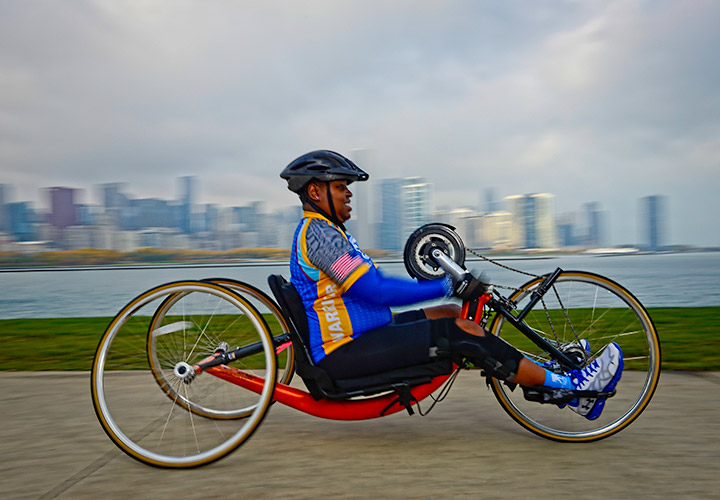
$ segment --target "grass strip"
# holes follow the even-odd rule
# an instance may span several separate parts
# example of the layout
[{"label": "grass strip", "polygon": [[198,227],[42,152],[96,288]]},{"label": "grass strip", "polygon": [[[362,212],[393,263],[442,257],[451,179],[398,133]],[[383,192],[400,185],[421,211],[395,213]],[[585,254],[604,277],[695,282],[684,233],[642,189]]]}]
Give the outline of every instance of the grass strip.
[{"label": "grass strip", "polygon": [[[93,318],[13,319],[0,320],[0,371],[55,371],[90,370],[96,347],[111,318]],[[698,371],[720,370],[720,337],[717,333],[717,319],[720,314],[720,307],[701,308],[654,308],[649,310],[660,336],[662,348],[662,365],[664,370]]]}]

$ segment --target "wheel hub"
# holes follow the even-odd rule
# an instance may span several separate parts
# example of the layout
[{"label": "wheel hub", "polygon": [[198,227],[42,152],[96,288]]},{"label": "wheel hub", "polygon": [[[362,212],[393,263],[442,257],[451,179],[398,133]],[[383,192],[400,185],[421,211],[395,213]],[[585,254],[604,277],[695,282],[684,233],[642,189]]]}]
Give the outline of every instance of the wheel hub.
[{"label": "wheel hub", "polygon": [[175,366],[173,370],[174,375],[180,379],[186,384],[189,384],[194,379],[196,374],[194,368],[186,362],[178,362]]},{"label": "wheel hub", "polygon": [[571,343],[562,347],[560,351],[567,355],[570,359],[580,366],[585,367],[587,363],[587,354],[581,346],[575,343]]}]

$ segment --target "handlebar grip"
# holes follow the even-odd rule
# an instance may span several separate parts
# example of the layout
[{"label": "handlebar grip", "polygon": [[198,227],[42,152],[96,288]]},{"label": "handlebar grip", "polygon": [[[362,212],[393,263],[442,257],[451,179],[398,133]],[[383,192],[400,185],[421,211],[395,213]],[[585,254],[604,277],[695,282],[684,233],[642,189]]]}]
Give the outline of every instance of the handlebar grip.
[{"label": "handlebar grip", "polygon": [[450,274],[454,280],[460,280],[467,271],[465,268],[460,266],[450,258],[450,257],[440,250],[436,248],[432,252],[431,254],[438,264],[438,265],[444,269],[446,273]]}]

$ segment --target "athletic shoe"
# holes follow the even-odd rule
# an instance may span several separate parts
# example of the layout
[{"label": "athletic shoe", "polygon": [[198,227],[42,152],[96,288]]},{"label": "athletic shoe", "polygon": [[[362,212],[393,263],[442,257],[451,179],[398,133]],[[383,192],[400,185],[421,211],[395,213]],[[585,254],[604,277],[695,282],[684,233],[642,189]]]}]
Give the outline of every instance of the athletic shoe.
[{"label": "athletic shoe", "polygon": [[[614,389],[621,377],[624,366],[622,352],[618,344],[613,342],[607,346],[601,355],[580,371],[572,371],[568,373],[572,380],[576,390],[586,390],[602,392],[608,392]],[[590,420],[597,419],[602,412],[607,398],[579,398],[567,404],[572,410]]]},{"label": "athletic shoe", "polygon": [[[550,371],[556,373],[562,373],[562,369],[559,363],[555,360],[550,360],[545,362],[540,365]],[[580,339],[579,343],[581,347],[585,352],[585,359],[589,359],[591,353],[590,342],[586,339]],[[574,398],[569,404],[576,407],[578,404],[578,399]],[[565,403],[557,404],[558,408],[563,409],[566,405]],[[574,343],[570,345],[576,347],[577,347],[578,343]]]}]

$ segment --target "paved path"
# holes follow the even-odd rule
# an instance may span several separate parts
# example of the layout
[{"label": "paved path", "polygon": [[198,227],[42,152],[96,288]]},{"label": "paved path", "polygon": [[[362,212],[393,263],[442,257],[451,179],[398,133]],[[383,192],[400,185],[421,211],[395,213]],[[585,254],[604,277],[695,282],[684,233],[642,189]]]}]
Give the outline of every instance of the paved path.
[{"label": "paved path", "polygon": [[88,373],[0,373],[0,498],[7,499],[221,499],[241,498],[252,499],[308,498],[351,499],[461,497],[505,500],[538,498],[599,499],[644,498],[707,499],[720,497],[720,373],[665,373],[652,403],[639,420],[614,437],[596,443],[575,445],[550,442],[528,433],[508,418],[474,373],[462,373],[449,397],[426,418],[401,414],[366,422],[331,422],[312,417],[276,404],[254,437],[233,454],[216,464],[188,471],[168,471],[145,466],[123,455],[106,437],[95,417],[90,400]]}]

